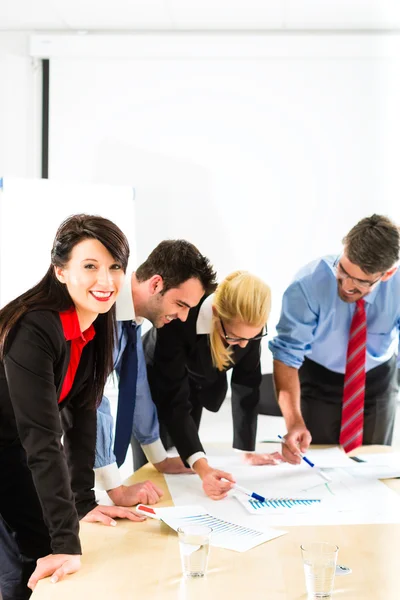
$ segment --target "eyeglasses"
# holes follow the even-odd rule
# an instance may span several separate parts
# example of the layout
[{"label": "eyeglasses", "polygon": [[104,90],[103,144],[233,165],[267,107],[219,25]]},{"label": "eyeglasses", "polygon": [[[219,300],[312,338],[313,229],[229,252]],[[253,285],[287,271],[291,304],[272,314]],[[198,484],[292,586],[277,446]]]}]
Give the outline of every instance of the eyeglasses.
[{"label": "eyeglasses", "polygon": [[249,342],[252,341],[257,341],[268,335],[267,326],[268,325],[264,325],[265,333],[252,337],[253,338],[235,337],[227,335],[222,319],[220,317],[220,321],[223,333],[225,338],[227,342],[234,343],[245,341]]},{"label": "eyeglasses", "polygon": [[361,280],[357,278],[351,276],[345,271],[340,262],[340,257],[338,257],[332,266],[335,270],[337,278],[342,280],[346,279],[350,279],[357,288],[365,290],[368,290],[374,286],[377,282],[381,280],[383,273],[380,277],[373,281]]}]

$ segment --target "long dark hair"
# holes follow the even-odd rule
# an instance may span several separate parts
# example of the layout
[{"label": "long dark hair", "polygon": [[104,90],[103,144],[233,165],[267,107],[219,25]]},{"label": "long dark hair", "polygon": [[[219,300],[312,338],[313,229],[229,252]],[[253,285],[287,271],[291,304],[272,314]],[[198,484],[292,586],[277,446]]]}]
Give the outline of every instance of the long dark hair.
[{"label": "long dark hair", "polygon": [[[67,310],[73,306],[73,302],[68,292],[66,285],[58,281],[55,275],[55,267],[65,267],[69,260],[73,248],[82,241],[89,238],[96,239],[105,246],[116,262],[120,263],[125,273],[129,257],[129,247],[127,239],[120,229],[110,220],[98,216],[79,214],[67,218],[59,227],[54,240],[51,255],[51,264],[46,274],[39,283],[6,305],[0,312],[0,360],[3,360],[6,349],[8,336],[13,328],[27,312],[35,310],[49,310],[60,312]],[[108,376],[113,371],[113,350],[116,328],[115,305],[111,310],[103,314],[99,314],[94,323],[96,334],[93,342],[95,347],[94,356],[94,370],[93,385],[88,395],[88,401],[94,404],[100,403],[104,387]]]}]

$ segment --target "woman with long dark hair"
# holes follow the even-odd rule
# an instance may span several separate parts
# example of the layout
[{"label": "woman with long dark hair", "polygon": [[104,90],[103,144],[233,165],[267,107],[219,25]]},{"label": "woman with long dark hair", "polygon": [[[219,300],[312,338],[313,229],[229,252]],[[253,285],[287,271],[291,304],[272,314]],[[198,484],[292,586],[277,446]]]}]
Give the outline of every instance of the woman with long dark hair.
[{"label": "woman with long dark hair", "polygon": [[127,516],[133,520],[141,520],[135,514],[119,507],[100,507],[95,503],[93,470],[96,434],[96,405],[100,401],[107,377],[113,368],[112,354],[115,328],[114,303],[122,285],[129,255],[129,247],[125,236],[113,222],[97,216],[74,215],[62,223],[57,232],[51,254],[51,266],[39,283],[0,310],[0,589],[3,600],[21,600],[29,597],[38,580],[51,574],[53,582],[80,568],[79,518],[115,524],[112,517]]}]

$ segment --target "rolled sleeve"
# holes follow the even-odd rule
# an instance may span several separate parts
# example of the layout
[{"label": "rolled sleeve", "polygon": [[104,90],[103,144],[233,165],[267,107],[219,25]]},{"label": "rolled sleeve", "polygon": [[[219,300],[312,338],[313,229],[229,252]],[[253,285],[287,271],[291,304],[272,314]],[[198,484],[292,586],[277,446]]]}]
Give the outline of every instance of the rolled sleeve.
[{"label": "rolled sleeve", "polygon": [[112,489],[116,488],[122,485],[122,481],[119,469],[116,462],[102,467],[95,469],[95,484],[97,489],[108,491]]},{"label": "rolled sleeve", "polygon": [[167,453],[160,439],[159,439],[154,442],[150,444],[142,444],[142,448],[149,462],[156,464],[161,462],[167,458]]},{"label": "rolled sleeve", "polygon": [[311,353],[314,335],[318,320],[318,315],[314,307],[311,306],[311,302],[303,283],[304,282],[296,281],[290,285],[283,296],[281,317],[277,326],[277,336],[269,342],[269,347],[274,359],[299,370],[306,356]]}]

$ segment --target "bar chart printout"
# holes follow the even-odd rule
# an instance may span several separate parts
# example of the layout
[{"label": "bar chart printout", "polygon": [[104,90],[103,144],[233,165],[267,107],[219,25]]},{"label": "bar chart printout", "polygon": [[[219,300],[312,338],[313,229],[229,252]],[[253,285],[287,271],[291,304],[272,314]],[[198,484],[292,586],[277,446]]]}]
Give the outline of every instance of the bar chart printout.
[{"label": "bar chart printout", "polygon": [[264,502],[259,501],[240,494],[234,496],[246,510],[252,514],[279,514],[289,512],[304,512],[308,510],[312,507],[314,508],[321,507],[322,500],[317,498],[286,498],[282,497],[276,498],[266,498]]},{"label": "bar chart printout", "polygon": [[212,531],[211,540],[211,545],[217,547],[243,552],[265,542],[285,534],[285,531],[268,528],[261,530],[242,526],[213,516],[200,506],[184,506],[180,507],[162,508],[154,510],[158,517],[175,531],[180,527],[187,525],[203,525],[211,527]]}]

